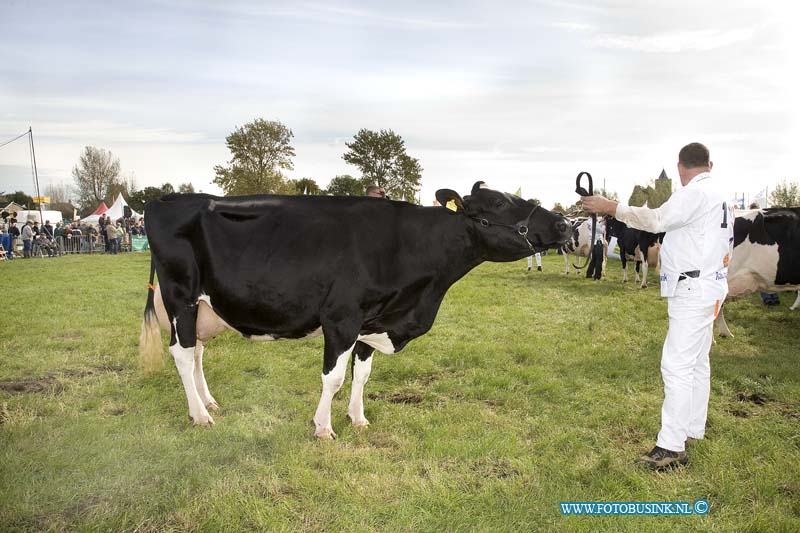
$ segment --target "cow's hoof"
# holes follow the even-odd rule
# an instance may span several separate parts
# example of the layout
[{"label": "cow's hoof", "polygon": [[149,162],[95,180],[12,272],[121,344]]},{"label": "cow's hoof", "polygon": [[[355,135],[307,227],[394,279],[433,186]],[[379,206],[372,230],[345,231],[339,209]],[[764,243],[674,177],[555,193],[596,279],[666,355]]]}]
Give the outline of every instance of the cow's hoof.
[{"label": "cow's hoof", "polygon": [[214,420],[210,415],[206,414],[205,415],[191,416],[190,417],[194,425],[205,426],[214,426]]},{"label": "cow's hoof", "polygon": [[319,428],[315,433],[315,437],[320,440],[334,440],[336,437],[336,435],[332,428]]},{"label": "cow's hoof", "polygon": [[206,405],[206,409],[213,411],[217,411],[221,410],[219,405],[216,401],[213,401]]},{"label": "cow's hoof", "polygon": [[361,420],[358,420],[352,419],[352,426],[357,428],[366,427],[370,425],[369,421],[365,418]]}]

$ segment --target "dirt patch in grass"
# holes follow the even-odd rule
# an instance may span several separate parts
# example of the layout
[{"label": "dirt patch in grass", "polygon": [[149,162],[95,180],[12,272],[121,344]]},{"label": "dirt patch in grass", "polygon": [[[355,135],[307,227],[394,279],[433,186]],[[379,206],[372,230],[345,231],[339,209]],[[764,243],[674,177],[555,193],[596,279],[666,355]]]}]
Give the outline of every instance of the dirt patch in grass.
[{"label": "dirt patch in grass", "polygon": [[49,374],[41,378],[20,380],[6,381],[0,382],[0,390],[13,394],[25,394],[45,392],[61,392],[64,388],[64,384],[58,380],[59,377],[77,379],[109,373],[117,373],[121,372],[125,369],[120,366],[107,365],[88,369],[72,370],[67,370],[59,374]]},{"label": "dirt patch in grass", "polygon": [[407,391],[399,391],[401,392],[389,393],[380,393],[374,392],[367,395],[368,398],[374,400],[384,400],[391,403],[402,404],[420,404],[423,400],[423,396],[420,394]]},{"label": "dirt patch in grass", "polygon": [[509,477],[518,475],[520,473],[518,469],[511,464],[506,458],[487,457],[472,462],[472,469],[480,473],[485,477],[500,479],[504,479]]},{"label": "dirt patch in grass", "polygon": [[734,417],[741,418],[749,418],[750,414],[749,413],[745,411],[740,409],[733,408],[731,409],[727,409],[727,412],[734,416]]},{"label": "dirt patch in grass", "polygon": [[752,403],[758,405],[763,405],[770,401],[767,397],[761,394],[757,393],[753,393],[749,394],[742,392],[738,392],[736,395],[736,400],[740,402],[747,402]]},{"label": "dirt patch in grass", "polygon": [[24,394],[42,392],[58,392],[63,390],[63,385],[57,382],[54,376],[47,376],[40,379],[30,380],[8,381],[0,382],[0,390],[13,394]]}]

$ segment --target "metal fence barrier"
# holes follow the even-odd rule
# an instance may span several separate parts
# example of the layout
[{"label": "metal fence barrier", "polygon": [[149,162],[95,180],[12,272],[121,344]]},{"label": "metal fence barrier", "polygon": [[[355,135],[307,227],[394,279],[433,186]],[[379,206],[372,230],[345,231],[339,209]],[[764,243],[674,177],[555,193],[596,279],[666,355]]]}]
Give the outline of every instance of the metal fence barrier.
[{"label": "metal fence barrier", "polygon": [[[105,242],[101,236],[95,235],[72,235],[68,237],[61,236],[49,241],[48,245],[42,245],[34,238],[31,249],[31,256],[36,257],[42,257],[73,254],[102,254],[106,252]],[[120,240],[118,252],[132,252],[132,236],[127,234]],[[13,248],[14,258],[19,258],[23,256],[23,250],[22,239],[15,239]],[[138,243],[137,250],[146,250],[146,236],[137,240],[143,240],[145,244]]]}]

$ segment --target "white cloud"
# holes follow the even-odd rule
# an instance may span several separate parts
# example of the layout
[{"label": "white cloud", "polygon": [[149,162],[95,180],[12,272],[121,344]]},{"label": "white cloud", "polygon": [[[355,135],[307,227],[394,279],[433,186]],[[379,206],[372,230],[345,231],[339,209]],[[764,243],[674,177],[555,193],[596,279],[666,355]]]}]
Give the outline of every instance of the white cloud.
[{"label": "white cloud", "polygon": [[728,30],[710,29],[664,33],[643,36],[620,34],[599,34],[590,39],[589,44],[594,47],[655,53],[673,53],[699,51],[707,51],[726,47],[745,42],[753,38],[756,28],[741,28]]}]

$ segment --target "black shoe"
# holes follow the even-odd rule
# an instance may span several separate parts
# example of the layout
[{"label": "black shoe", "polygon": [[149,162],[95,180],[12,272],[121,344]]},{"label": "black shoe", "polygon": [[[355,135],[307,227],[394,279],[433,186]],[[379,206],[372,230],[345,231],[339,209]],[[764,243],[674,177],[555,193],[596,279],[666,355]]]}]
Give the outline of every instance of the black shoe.
[{"label": "black shoe", "polygon": [[531,267],[530,266],[527,268],[528,272],[532,271],[531,270]]},{"label": "black shoe", "polygon": [[643,464],[654,470],[663,470],[687,463],[688,459],[685,452],[676,452],[664,449],[656,445],[651,451],[635,460],[636,464]]},{"label": "black shoe", "polygon": [[538,266],[537,269],[537,271],[541,272],[542,271],[542,267],[540,266]]}]

